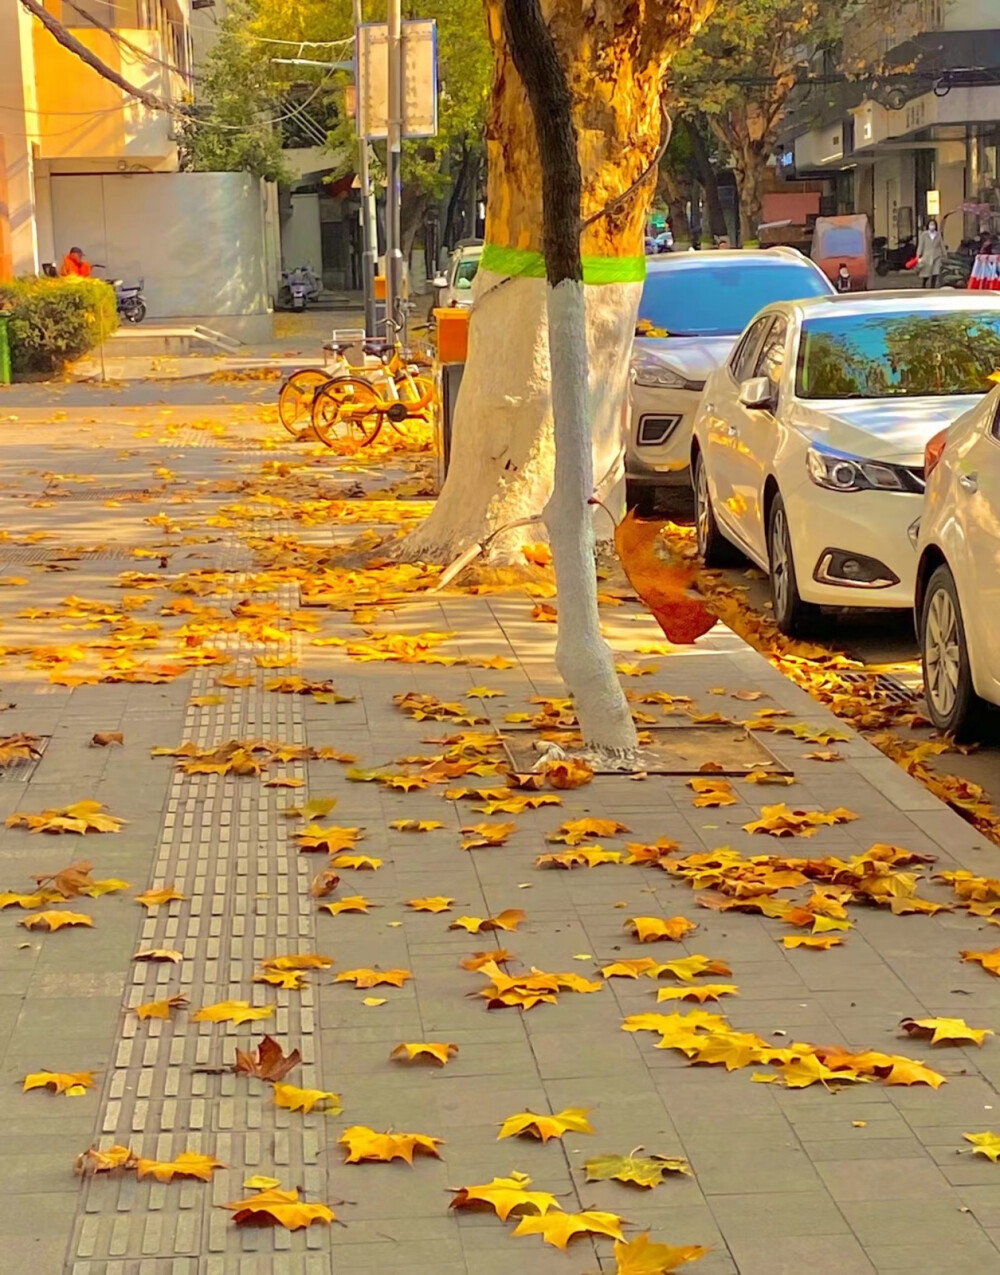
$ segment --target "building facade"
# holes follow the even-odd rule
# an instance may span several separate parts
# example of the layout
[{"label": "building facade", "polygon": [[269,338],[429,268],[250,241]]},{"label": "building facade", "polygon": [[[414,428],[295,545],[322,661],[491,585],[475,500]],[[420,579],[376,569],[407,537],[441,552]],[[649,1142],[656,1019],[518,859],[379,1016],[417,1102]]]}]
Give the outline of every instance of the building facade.
[{"label": "building facade", "polygon": [[888,17],[884,4],[865,6],[846,29],[842,53],[830,70],[820,103],[808,123],[784,135],[776,159],[778,172],[791,179],[822,182],[824,213],[867,213],[875,236],[884,236],[892,247],[918,233],[931,215],[942,223],[949,248],[986,228],[1000,234],[1000,2],[981,0],[903,0]]},{"label": "building facade", "polygon": [[[37,273],[44,261],[57,261],[79,238],[72,227],[79,196],[72,179],[108,173],[174,172],[178,166],[175,117],[168,112],[152,111],[117,88],[57,42],[53,35],[18,2],[0,5],[0,82],[4,87],[0,109],[0,136],[5,160],[11,265],[14,274]],[[47,0],[46,6],[77,40],[127,81],[169,103],[179,104],[190,94],[192,47],[187,0]]]}]

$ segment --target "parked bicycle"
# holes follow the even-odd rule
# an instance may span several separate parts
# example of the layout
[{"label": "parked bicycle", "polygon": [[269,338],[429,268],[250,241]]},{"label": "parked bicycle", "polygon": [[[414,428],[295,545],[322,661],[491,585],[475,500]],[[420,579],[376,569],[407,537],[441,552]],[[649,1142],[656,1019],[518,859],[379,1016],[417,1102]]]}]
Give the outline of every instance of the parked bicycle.
[{"label": "parked bicycle", "polygon": [[[397,431],[407,418],[425,416],[435,400],[435,384],[397,343],[384,338],[366,338],[362,332],[334,332],[331,341],[323,346],[325,355],[332,356],[332,363],[324,368],[307,368],[296,371],[283,385],[279,394],[279,416],[286,429],[297,439],[312,434],[328,446],[340,441],[353,441],[362,446],[372,443],[387,419]],[[360,365],[351,365],[347,353],[360,343],[365,361]]]}]

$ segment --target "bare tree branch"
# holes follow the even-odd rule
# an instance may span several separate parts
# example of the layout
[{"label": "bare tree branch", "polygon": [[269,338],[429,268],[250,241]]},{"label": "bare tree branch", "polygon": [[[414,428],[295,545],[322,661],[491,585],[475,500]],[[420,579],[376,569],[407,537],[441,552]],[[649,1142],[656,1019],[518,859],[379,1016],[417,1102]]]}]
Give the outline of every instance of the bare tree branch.
[{"label": "bare tree branch", "polygon": [[111,68],[75,37],[36,0],[20,0],[21,4],[44,25],[57,42],[75,55],[98,74],[128,95],[138,100],[150,110],[174,113],[176,108],[157,95],[135,86]]}]

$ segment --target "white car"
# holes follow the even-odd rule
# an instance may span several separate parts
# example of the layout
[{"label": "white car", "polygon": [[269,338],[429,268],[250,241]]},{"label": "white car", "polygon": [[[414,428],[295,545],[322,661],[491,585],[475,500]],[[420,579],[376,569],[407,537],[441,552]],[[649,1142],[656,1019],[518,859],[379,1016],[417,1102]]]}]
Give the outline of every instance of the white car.
[{"label": "white car", "polygon": [[924,448],[930,439],[976,405],[990,388],[1000,342],[1000,296],[988,293],[918,293],[906,291],[824,297],[769,306],[750,324],[727,363],[709,378],[695,422],[692,449],[699,549],[707,565],[722,565],[733,545],[770,574],[774,617],[783,633],[800,635],[815,626],[818,606],[912,608],[916,582],[916,543],[924,491]]},{"label": "white car", "polygon": [[724,250],[668,254],[648,259],[632,357],[631,388],[626,410],[627,444],[626,463],[629,504],[650,509],[660,487],[690,483],[689,462],[692,420],[707,376],[722,363],[750,318],[768,303],[835,292],[821,270],[794,249],[778,247],[764,250]]},{"label": "white car", "polygon": [[433,285],[436,291],[436,306],[443,308],[471,307],[473,298],[473,283],[478,272],[484,244],[478,241],[460,241],[452,255],[446,270],[434,278]]},{"label": "white car", "polygon": [[[1000,391],[998,387],[977,407],[929,442],[926,453],[927,489],[919,536],[915,608],[929,715],[937,728],[957,735],[983,725],[984,703],[1000,704]],[[993,364],[1000,367],[1000,326],[991,351]]]}]

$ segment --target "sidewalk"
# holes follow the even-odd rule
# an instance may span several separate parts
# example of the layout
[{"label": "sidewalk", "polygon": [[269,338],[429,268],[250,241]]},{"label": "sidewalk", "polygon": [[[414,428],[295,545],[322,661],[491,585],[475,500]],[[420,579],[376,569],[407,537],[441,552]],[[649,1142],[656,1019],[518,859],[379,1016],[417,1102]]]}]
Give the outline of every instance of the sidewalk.
[{"label": "sidewalk", "polygon": [[[796,778],[788,789],[731,778],[736,804],[698,809],[686,776],[609,777],[560,793],[561,806],[486,815],[445,790],[503,785],[497,774],[458,776],[414,790],[349,779],[351,765],[405,776],[445,750],[441,737],[507,727],[503,717],[565,693],[552,662],[556,627],[531,619],[536,600],[521,593],[416,595],[370,607],[360,582],[329,575],[326,553],[372,526],[359,518],[419,518],[427,504],[338,499],[359,478],[372,496],[377,477],[286,446],[273,427],[242,419],[222,436],[185,429],[164,436],[153,406],[146,421],[89,423],[86,408],[27,432],[0,431],[0,642],[4,647],[2,733],[44,736],[41,761],[0,771],[0,817],[96,800],[128,822],[120,833],[80,837],[0,830],[1,888],[27,893],[34,877],[89,859],[94,879],[122,878],[131,888],[56,905],[94,920],[49,934],[17,925],[36,913],[12,905],[0,912],[0,1114],[6,1170],[0,1204],[0,1271],[36,1275],[581,1275],[616,1271],[612,1240],[575,1238],[565,1255],[489,1213],[449,1210],[450,1192],[522,1171],[568,1213],[594,1209],[621,1217],[628,1240],[649,1229],[657,1243],[711,1246],[696,1275],[979,1275],[1000,1268],[1000,1166],[973,1156],[963,1134],[1000,1129],[1000,1044],[934,1047],[899,1033],[900,1019],[941,1016],[1000,1030],[1000,982],[958,954],[999,945],[988,921],[955,910],[915,916],[851,904],[842,947],[786,950],[779,939],[806,932],[771,918],[698,906],[703,890],[656,868],[612,863],[562,872],[534,866],[563,820],[616,819],[630,830],[600,845],[679,841],[673,860],[727,846],[743,854],[847,859],[881,843],[936,857],[919,882],[920,897],[947,904],[955,895],[931,873],[958,868],[1000,878],[1000,852],[859,737],[826,744],[768,732],[759,739]],[[771,708],[819,733],[846,727],[720,626],[692,647],[649,658],[636,652],[663,635],[635,602],[601,611],[618,657],[654,671],[625,679],[630,691],[692,697],[692,711],[745,719]],[[798,1041],[919,1058],[947,1079],[939,1088],[879,1082],[791,1089],[750,1079],[774,1066],[695,1066],[650,1031],[622,1031],[626,1015],[724,1013],[732,1027],[783,1047]],[[299,852],[289,809],[323,797],[339,803],[319,823],[361,830],[354,853],[382,860],[376,871],[342,865],[332,903],[363,895],[371,911],[324,912],[308,891],[326,856]],[[489,1010],[477,995],[488,980],[458,962],[499,945],[516,954],[507,969],[571,973],[604,984],[593,995],[561,991],[556,1004]],[[697,954],[728,963],[740,995],[702,1006],[656,999],[681,983],[598,975],[603,965],[650,956],[662,963]],[[342,1115],[276,1108],[269,1084],[222,1069],[269,1034],[303,1056],[286,1083],[339,1094]],[[266,740],[358,759],[274,758],[262,776],[182,772],[175,758],[149,754],[191,740],[204,751],[233,739]],[[220,1205],[248,1197],[256,1174],[332,1207],[343,1226],[245,1229]],[[139,1179],[131,1170],[74,1177],[75,1156],[116,1145],[161,1162],[198,1150],[222,1162],[209,1181]],[[359,660],[322,638],[367,642],[366,633],[453,635],[432,650],[472,661],[501,657],[510,667]],[[338,1138],[352,1126],[441,1138],[440,1159],[346,1165]],[[615,1181],[585,1182],[584,1160],[638,1148],[691,1163],[650,1192]],[[858,819],[782,840],[743,831],[770,804],[813,810],[847,807]],[[524,1110],[546,1114],[588,1108],[594,1135],[497,1140],[500,1122]],[[335,961],[292,991],[251,981],[268,957],[321,952]],[[465,705],[484,725],[412,720],[392,703],[409,692]],[[639,945],[624,926],[635,917],[686,917],[698,928],[683,941]],[[77,1097],[20,1089],[24,1076],[40,1070],[95,1073],[95,1086]],[[194,1021],[195,1010],[231,999],[274,1011],[242,1026]],[[518,907],[527,914],[517,931],[474,935],[449,924]],[[389,1061],[401,1042],[456,1044],[449,1064]],[[505,846],[461,850],[462,826],[513,822]],[[409,971],[401,986],[357,987],[335,977],[363,968]],[[338,696],[278,693],[266,684],[289,677],[333,682]],[[165,1020],[136,1018],[134,1007],[181,993],[191,1002]],[[167,885],[185,897],[144,910],[134,896]],[[180,963],[133,962],[139,948],[179,950]],[[61,685],[114,667],[115,675],[169,678]],[[405,900],[450,896],[450,912],[413,911]],[[88,747],[94,732],[122,731],[123,746]],[[656,703],[640,707],[668,725],[688,717]],[[390,826],[411,819],[442,824],[417,833]],[[332,606],[303,605],[325,581]],[[807,758],[815,750],[840,753],[836,764]],[[406,477],[404,461],[380,481]]]}]

